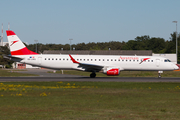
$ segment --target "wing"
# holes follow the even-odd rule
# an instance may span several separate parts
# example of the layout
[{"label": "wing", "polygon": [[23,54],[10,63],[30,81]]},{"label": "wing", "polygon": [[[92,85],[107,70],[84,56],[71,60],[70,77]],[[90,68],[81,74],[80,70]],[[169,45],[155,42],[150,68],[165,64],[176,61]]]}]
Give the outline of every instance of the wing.
[{"label": "wing", "polygon": [[78,68],[79,67],[81,67],[85,69],[85,71],[97,71],[97,72],[101,70],[101,69],[105,67],[103,66],[94,64],[82,63],[81,63],[77,61],[69,54],[70,57],[73,63],[79,64]]}]

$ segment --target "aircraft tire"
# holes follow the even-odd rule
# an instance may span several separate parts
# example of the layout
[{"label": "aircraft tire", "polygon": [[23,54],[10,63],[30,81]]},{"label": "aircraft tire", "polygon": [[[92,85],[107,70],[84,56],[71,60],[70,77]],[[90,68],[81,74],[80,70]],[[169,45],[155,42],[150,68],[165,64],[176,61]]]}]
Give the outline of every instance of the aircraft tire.
[{"label": "aircraft tire", "polygon": [[96,76],[96,74],[95,73],[91,73],[90,76],[90,78],[95,78]]},{"label": "aircraft tire", "polygon": [[159,75],[158,78],[161,78],[161,75]]}]

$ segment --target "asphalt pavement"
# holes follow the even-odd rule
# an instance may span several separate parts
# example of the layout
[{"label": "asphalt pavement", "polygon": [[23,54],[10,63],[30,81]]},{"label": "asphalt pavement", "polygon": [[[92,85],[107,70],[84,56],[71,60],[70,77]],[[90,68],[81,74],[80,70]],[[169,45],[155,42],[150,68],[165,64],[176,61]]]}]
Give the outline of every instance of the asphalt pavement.
[{"label": "asphalt pavement", "polygon": [[7,82],[13,81],[11,82],[20,81],[37,81],[41,82],[46,81],[46,82],[51,81],[85,81],[102,82],[180,82],[180,78],[165,78],[147,77],[99,77],[93,78],[81,76],[73,75],[58,74],[54,73],[48,73],[46,72],[51,71],[53,72],[53,70],[45,69],[28,69],[25,71],[17,71],[21,73],[26,73],[40,75],[37,77],[33,77],[35,76],[29,77],[0,77],[0,82]]}]

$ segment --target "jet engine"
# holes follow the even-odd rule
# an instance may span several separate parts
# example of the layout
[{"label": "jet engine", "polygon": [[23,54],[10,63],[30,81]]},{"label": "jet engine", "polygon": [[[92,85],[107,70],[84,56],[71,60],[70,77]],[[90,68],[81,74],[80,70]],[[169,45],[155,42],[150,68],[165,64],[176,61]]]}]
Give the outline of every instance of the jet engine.
[{"label": "jet engine", "polygon": [[107,70],[103,70],[105,71],[103,72],[109,76],[116,76],[120,74],[120,69],[118,68],[107,68]]}]

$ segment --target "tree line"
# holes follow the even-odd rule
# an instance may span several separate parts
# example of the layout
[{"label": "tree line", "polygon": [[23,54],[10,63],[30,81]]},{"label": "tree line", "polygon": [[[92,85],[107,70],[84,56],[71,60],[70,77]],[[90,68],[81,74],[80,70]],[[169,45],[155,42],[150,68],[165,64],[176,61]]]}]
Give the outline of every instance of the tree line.
[{"label": "tree line", "polygon": [[[176,34],[175,32],[171,34],[170,35],[170,39],[168,40],[163,39],[165,38],[161,38],[151,37],[147,35],[141,36],[137,36],[134,40],[130,40],[127,42],[121,41],[123,42],[117,41],[104,42],[100,42],[94,43],[95,42],[84,43],[72,44],[71,47],[72,49],[75,48],[75,50],[116,50],[152,50],[153,53],[176,53]],[[44,50],[70,50],[70,45],[68,44],[62,45],[64,44],[46,44],[38,43],[37,46],[38,53],[43,53]],[[0,65],[8,64],[6,65],[8,65],[12,63],[12,61],[7,60],[2,57],[2,54],[10,54],[9,50],[6,45],[5,47],[1,47],[0,52]],[[180,63],[180,35],[179,33],[177,37],[178,41],[178,63]],[[36,50],[36,44],[30,44],[25,46],[29,49],[35,52]]]},{"label": "tree line", "polygon": [[[137,36],[134,40],[130,40],[127,42],[121,41],[123,42],[117,41],[104,42],[100,42],[94,43],[95,42],[84,43],[72,44],[71,47],[72,49],[75,48],[75,50],[114,50],[152,50],[153,53],[176,53],[176,34],[175,32],[171,34],[169,40],[164,40],[166,39],[162,38],[151,37],[147,35],[141,36]],[[39,53],[43,53],[44,50],[61,50],[63,47],[63,50],[70,50],[70,45],[68,44],[63,45],[61,44],[44,44],[38,43],[37,45],[38,51]],[[180,63],[180,35],[179,33],[177,37],[178,43],[178,63]],[[31,45],[27,45],[28,49],[35,51],[36,47],[36,44],[29,44]]]}]

